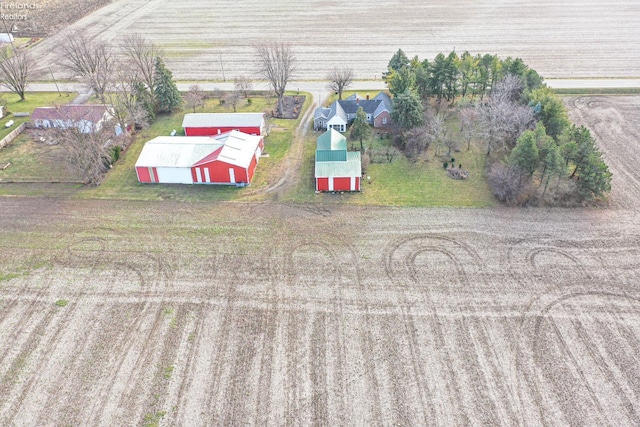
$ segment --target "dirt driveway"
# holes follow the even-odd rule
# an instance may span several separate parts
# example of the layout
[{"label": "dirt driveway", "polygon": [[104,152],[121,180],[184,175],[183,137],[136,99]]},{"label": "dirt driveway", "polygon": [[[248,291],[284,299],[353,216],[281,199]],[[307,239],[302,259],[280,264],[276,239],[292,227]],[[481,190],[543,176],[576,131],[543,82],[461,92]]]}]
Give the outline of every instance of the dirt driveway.
[{"label": "dirt driveway", "polygon": [[636,201],[638,192],[637,149],[618,156],[617,135],[630,135],[629,144],[637,143],[640,126],[627,116],[637,114],[638,98],[593,98],[571,99],[573,117],[594,127],[616,177],[610,209],[413,209],[300,206],[278,204],[202,204],[3,198],[0,216],[0,425],[145,425],[158,421],[163,425],[543,425],[601,425],[632,426],[640,424],[640,373],[636,367],[640,346],[640,222]]}]

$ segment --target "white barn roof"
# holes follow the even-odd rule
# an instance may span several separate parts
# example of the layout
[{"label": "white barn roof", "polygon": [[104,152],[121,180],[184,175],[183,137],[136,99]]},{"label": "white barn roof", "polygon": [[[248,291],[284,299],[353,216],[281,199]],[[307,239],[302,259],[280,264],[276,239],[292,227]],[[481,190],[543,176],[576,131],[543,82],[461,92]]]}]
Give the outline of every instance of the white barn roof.
[{"label": "white barn roof", "polygon": [[184,128],[215,127],[260,127],[263,123],[263,113],[189,113],[184,115],[182,126]]},{"label": "white barn roof", "polygon": [[241,167],[249,166],[261,140],[261,136],[249,135],[236,131],[232,131],[213,137],[197,137],[161,136],[148,141],[144,146],[135,166],[140,167],[191,167],[212,161],[218,160]]}]

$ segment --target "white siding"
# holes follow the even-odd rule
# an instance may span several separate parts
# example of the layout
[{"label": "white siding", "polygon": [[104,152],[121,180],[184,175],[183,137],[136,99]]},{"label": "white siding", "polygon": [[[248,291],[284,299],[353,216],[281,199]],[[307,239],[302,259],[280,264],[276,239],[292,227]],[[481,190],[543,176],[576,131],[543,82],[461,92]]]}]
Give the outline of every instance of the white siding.
[{"label": "white siding", "polygon": [[157,169],[158,179],[160,183],[169,183],[192,184],[193,181],[190,168],[166,168],[158,167]]}]

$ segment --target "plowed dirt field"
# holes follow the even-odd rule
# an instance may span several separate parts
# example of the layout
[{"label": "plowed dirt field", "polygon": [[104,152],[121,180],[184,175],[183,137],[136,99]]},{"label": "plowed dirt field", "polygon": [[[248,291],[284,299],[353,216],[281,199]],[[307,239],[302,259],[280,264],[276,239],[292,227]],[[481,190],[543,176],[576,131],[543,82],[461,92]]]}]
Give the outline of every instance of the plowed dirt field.
[{"label": "plowed dirt field", "polygon": [[570,99],[573,116],[593,128],[616,176],[610,209],[413,209],[300,206],[278,204],[222,204],[146,203],[18,198],[0,198],[0,425],[145,425],[158,421],[163,425],[587,425],[636,426],[640,424],[640,217],[637,210],[638,180],[638,98],[591,98]]},{"label": "plowed dirt field", "polygon": [[[633,0],[542,0],[534,2],[494,0],[458,0],[434,2],[419,0],[397,0],[381,2],[331,2],[314,0],[242,1],[220,0],[118,0],[77,22],[74,26],[88,29],[91,34],[115,44],[127,33],[138,32],[164,48],[167,64],[177,79],[222,80],[223,74],[229,80],[240,75],[254,75],[256,67],[254,44],[270,40],[289,41],[298,57],[297,80],[324,79],[328,70],[336,66],[354,68],[358,80],[379,79],[393,53],[400,47],[410,56],[432,59],[438,52],[463,51],[519,57],[547,78],[598,77],[639,77],[640,57],[636,51],[640,41],[640,2]],[[57,64],[51,54],[61,38],[54,36],[35,47],[35,51],[46,65]]]}]

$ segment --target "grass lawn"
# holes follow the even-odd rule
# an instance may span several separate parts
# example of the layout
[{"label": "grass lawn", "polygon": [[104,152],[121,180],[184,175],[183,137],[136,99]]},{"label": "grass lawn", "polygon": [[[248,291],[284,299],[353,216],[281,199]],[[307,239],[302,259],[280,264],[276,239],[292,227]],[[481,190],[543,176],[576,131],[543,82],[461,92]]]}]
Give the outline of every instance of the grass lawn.
[{"label": "grass lawn", "polygon": [[57,182],[82,181],[81,177],[76,175],[65,166],[65,158],[66,154],[63,148],[57,145],[49,145],[34,141],[26,130],[8,146],[0,151],[0,165],[12,164],[4,170],[0,170],[0,180],[5,182],[9,181],[18,182]]},{"label": "grass lawn", "polygon": [[[36,107],[66,104],[73,100],[78,93],[72,92],[61,92],[60,96],[57,92],[27,92],[25,101],[20,101],[19,96],[13,93],[3,92],[0,97],[5,99],[6,103],[2,101],[4,105],[4,112],[5,116],[0,119],[0,139],[2,139],[23,122],[28,122],[31,117],[15,117],[13,113],[20,112],[25,112],[32,113]],[[6,129],[5,124],[10,120],[14,120],[14,125]]]},{"label": "grass lawn", "polygon": [[[464,169],[470,171],[470,177],[465,180],[456,180],[449,178],[439,157],[435,157],[432,147],[429,151],[429,161],[420,160],[415,162],[409,160],[401,153],[390,163],[375,163],[368,166],[362,184],[362,191],[358,193],[333,194],[329,193],[315,194],[314,173],[315,138],[320,134],[316,133],[305,141],[304,159],[299,181],[294,191],[284,197],[287,201],[301,203],[341,203],[359,205],[398,206],[433,206],[478,207],[492,206],[496,203],[487,184],[485,174],[485,164],[486,158],[482,149],[473,147],[468,152],[464,146],[461,151],[453,154],[457,164],[462,164]],[[392,144],[390,139],[379,139],[375,137],[364,143],[365,147],[381,147]],[[360,142],[353,142],[357,147]],[[372,180],[367,180],[368,175]]]},{"label": "grass lawn", "polygon": [[[300,175],[300,179],[295,189],[284,197],[289,201],[300,203],[330,203],[364,205],[397,206],[435,206],[482,207],[495,205],[496,201],[493,197],[486,181],[485,168],[486,157],[482,148],[473,146],[468,150],[465,144],[460,144],[460,152],[453,152],[456,165],[460,164],[471,173],[467,180],[456,180],[449,178],[442,162],[451,160],[435,156],[434,147],[429,148],[428,160],[410,161],[400,152],[391,163],[372,163],[366,169],[361,193],[329,193],[315,194],[314,169],[314,162],[316,139],[321,133],[312,131],[305,142],[303,166]],[[374,129],[371,138],[363,143],[366,149],[381,149],[392,145],[392,139]],[[460,141],[459,124],[455,116],[449,120],[449,136]],[[349,150],[360,150],[359,141],[350,140],[347,133]]]}]

